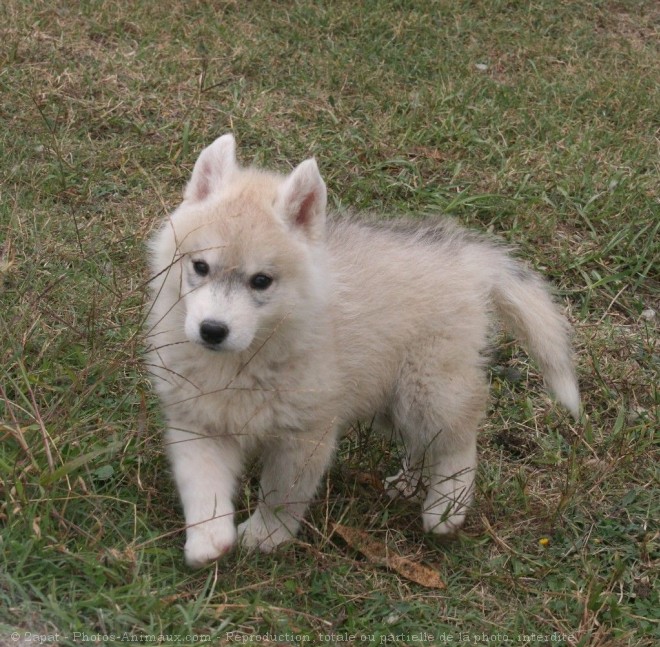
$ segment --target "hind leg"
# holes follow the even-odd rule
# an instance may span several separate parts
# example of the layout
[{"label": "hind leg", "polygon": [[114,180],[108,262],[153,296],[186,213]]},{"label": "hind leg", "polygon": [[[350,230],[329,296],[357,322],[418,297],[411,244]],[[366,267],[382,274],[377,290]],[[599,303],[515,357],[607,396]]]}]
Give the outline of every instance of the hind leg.
[{"label": "hind leg", "polygon": [[474,492],[474,481],[477,463],[476,448],[476,432],[466,439],[461,448],[455,448],[450,451],[439,442],[437,447],[431,447],[428,452],[430,465],[428,469],[430,473],[426,498],[422,510],[424,531],[440,535],[451,534],[458,530],[463,523]]},{"label": "hind leg", "polygon": [[400,497],[407,499],[417,499],[423,489],[424,481],[421,468],[417,467],[411,466],[408,458],[403,458],[401,470],[397,474],[384,478],[384,488],[389,497],[393,499]]},{"label": "hind leg", "polygon": [[465,357],[452,361],[429,361],[429,355],[420,354],[420,363],[411,358],[402,369],[392,414],[396,425],[401,432],[412,465],[421,470],[426,484],[426,495],[422,509],[424,531],[442,535],[454,532],[463,524],[466,513],[473,496],[475,474],[477,463],[476,442],[478,426],[484,415],[487,395],[487,386],[478,354],[467,362]]}]

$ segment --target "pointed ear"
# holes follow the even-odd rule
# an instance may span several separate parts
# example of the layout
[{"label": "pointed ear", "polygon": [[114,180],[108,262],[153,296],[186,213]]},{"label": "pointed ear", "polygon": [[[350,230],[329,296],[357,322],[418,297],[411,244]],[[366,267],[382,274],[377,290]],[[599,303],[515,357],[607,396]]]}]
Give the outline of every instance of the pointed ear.
[{"label": "pointed ear", "polygon": [[325,225],[327,190],[314,159],[309,159],[298,165],[286,179],[279,190],[276,205],[277,210],[291,227],[302,230],[309,238],[315,240],[322,236]]},{"label": "pointed ear", "polygon": [[226,182],[228,177],[237,166],[235,151],[236,147],[235,140],[232,134],[227,134],[220,137],[202,151],[194,167],[191,178],[184,192],[184,200],[201,201],[216,191]]}]

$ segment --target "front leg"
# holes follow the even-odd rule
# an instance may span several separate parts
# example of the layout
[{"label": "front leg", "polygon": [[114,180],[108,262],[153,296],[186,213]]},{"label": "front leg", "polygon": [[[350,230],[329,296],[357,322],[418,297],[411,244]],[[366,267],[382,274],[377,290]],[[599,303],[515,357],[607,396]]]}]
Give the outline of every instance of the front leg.
[{"label": "front leg", "polygon": [[296,535],[302,519],[317,488],[333,457],[336,445],[336,430],[334,425],[318,435],[288,432],[267,443],[263,453],[264,462],[260,485],[261,498],[253,514],[237,528],[241,543],[251,548],[256,547],[268,553],[281,543],[291,539]]},{"label": "front leg", "polygon": [[236,541],[236,531],[233,520],[234,508],[232,501],[241,465],[241,455],[237,443],[232,439],[220,438],[192,433],[181,429],[183,425],[177,428],[169,428],[167,435],[167,447],[184,512],[186,525],[185,562],[192,567],[199,567],[220,557],[231,549]]}]

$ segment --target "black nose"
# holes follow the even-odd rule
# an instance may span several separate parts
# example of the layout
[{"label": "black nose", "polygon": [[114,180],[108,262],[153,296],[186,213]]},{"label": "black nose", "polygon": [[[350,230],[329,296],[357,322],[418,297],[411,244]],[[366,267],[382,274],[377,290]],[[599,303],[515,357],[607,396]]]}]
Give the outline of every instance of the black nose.
[{"label": "black nose", "polygon": [[204,320],[200,326],[200,337],[205,343],[213,345],[218,345],[223,342],[229,333],[229,328],[223,323],[212,320]]}]

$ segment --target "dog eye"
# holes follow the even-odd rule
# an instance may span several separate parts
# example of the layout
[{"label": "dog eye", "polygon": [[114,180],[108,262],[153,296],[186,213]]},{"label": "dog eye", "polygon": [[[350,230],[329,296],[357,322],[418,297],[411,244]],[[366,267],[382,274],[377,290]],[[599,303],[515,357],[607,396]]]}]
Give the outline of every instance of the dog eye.
[{"label": "dog eye", "polygon": [[271,285],[273,281],[272,277],[262,273],[257,273],[250,278],[249,283],[252,288],[256,290],[266,290]]},{"label": "dog eye", "polygon": [[208,275],[209,271],[209,264],[204,261],[193,261],[193,268],[196,274],[200,276],[204,276]]}]

